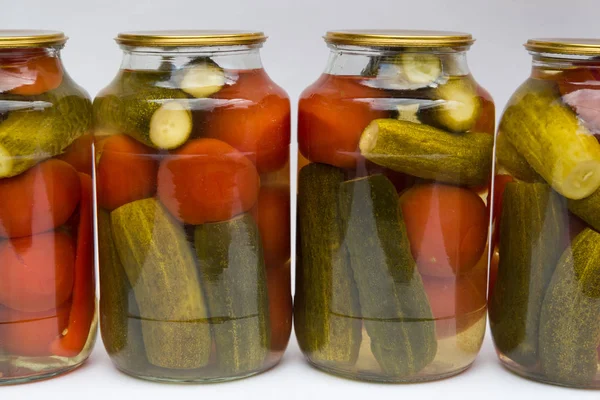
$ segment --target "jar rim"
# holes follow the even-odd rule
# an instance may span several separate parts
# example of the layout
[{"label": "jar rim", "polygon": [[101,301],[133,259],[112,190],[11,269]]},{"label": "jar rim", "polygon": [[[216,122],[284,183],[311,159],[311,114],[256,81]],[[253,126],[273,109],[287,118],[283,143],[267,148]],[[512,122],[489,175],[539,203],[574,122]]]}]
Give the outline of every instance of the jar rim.
[{"label": "jar rim", "polygon": [[63,32],[50,30],[32,30],[22,29],[14,30],[2,29],[0,32],[0,49],[11,48],[27,48],[46,47],[63,45],[68,39]]},{"label": "jar rim", "polygon": [[475,41],[471,34],[463,32],[424,30],[390,30],[366,29],[364,30],[344,30],[328,31],[324,37],[325,41],[330,44],[354,45],[372,47],[409,47],[432,48],[455,47],[470,47]]},{"label": "jar rim", "polygon": [[527,41],[524,46],[529,52],[540,53],[576,55],[600,56],[600,39],[586,38],[534,38]]},{"label": "jar rim", "polygon": [[262,31],[215,30],[160,30],[154,31],[142,31],[120,32],[115,40],[119,45],[128,46],[157,47],[194,47],[211,46],[246,45],[259,44],[265,42],[267,37]]}]

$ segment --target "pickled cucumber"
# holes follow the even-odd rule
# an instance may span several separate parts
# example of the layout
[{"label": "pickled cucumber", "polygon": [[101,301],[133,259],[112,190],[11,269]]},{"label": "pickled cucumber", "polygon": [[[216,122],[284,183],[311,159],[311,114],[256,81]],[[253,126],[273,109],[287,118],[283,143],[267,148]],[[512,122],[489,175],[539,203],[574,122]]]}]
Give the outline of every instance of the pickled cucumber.
[{"label": "pickled cucumber", "polygon": [[399,60],[406,78],[410,83],[430,85],[437,81],[442,74],[442,64],[440,58],[434,54],[424,53],[403,53],[399,56]]},{"label": "pickled cucumber", "polygon": [[580,218],[596,230],[600,232],[600,188],[586,198],[578,200],[568,200],[568,207],[571,212]]},{"label": "pickled cucumber", "polygon": [[423,108],[420,113],[420,120],[427,124],[452,132],[458,133],[467,131],[474,127],[481,112],[482,107],[476,84],[470,77],[450,77],[447,82],[440,84],[435,90],[433,97],[439,100],[439,104],[433,107]]},{"label": "pickled cucumber", "polygon": [[504,193],[500,227],[500,258],[496,283],[489,305],[490,324],[493,338],[498,350],[522,366],[532,366],[538,362],[538,344],[540,316],[545,293],[564,246],[562,240],[567,235],[565,205],[564,199],[544,183],[509,182],[506,186]]},{"label": "pickled cucumber", "polygon": [[554,82],[530,80],[520,88],[511,100],[503,115],[499,129],[533,169],[540,175],[557,191],[567,198],[575,200],[587,197],[600,187],[600,145],[593,135],[579,122],[575,113],[560,100],[560,95]]},{"label": "pickled cucumber", "polygon": [[338,207],[339,188],[344,179],[342,170],[323,164],[312,163],[300,169],[298,181],[298,252],[296,290],[294,306],[294,321],[296,334],[301,349],[313,360],[322,364],[334,366],[344,365],[353,366],[357,359],[362,337],[361,332],[360,309],[357,290],[352,275],[346,250],[343,244],[343,235]]},{"label": "pickled cucumber", "polygon": [[150,198],[129,203],[111,212],[111,221],[115,246],[126,274],[134,292],[139,309],[142,322],[143,340],[148,360],[151,364],[164,368],[181,369],[200,368],[208,363],[212,342],[206,306],[197,273],[193,250],[188,244],[185,232],[156,199]]},{"label": "pickled cucumber", "polygon": [[229,221],[205,224],[196,226],[194,236],[195,247],[198,258],[200,276],[206,297],[215,342],[219,368],[224,374],[241,375],[260,370],[268,353],[270,346],[269,308],[266,283],[266,273],[260,235],[252,215],[244,214]]},{"label": "pickled cucumber", "polygon": [[559,384],[584,387],[593,382],[598,370],[599,363],[597,349],[600,345],[600,234],[587,228],[574,239],[572,244],[561,257],[548,289],[541,312],[540,333],[540,356],[542,369],[549,379]]},{"label": "pickled cucumber", "polygon": [[119,258],[113,239],[110,216],[109,212],[99,208],[97,214],[100,291],[100,324],[103,343],[109,355],[114,358],[116,363],[121,366],[132,367],[147,362],[143,345],[141,322],[136,317],[140,315],[137,304],[133,295],[127,276]]},{"label": "pickled cucumber", "polygon": [[399,206],[399,198],[394,186],[383,174],[366,177],[342,183],[340,193],[340,211],[346,236],[345,241],[350,257],[350,263],[358,290],[364,324],[371,341],[372,352],[387,377],[406,378],[418,373],[434,359],[437,351],[435,326],[430,305],[422,281],[411,253],[408,237]]},{"label": "pickled cucumber", "polygon": [[407,121],[402,121],[391,119],[378,119],[373,121],[365,128],[360,139],[359,146],[362,154],[369,160],[379,165],[414,176],[459,185],[483,185],[489,180],[492,166],[493,140],[492,134],[472,132],[461,134],[453,134],[430,126]]},{"label": "pickled cucumber", "polygon": [[530,166],[525,158],[519,154],[515,147],[510,143],[504,134],[498,134],[496,141],[496,159],[500,166],[501,166],[515,178],[528,182],[543,182],[543,178]]},{"label": "pickled cucumber", "polygon": [[417,123],[421,123],[418,117],[420,106],[417,102],[413,104],[406,104],[408,105],[401,104],[396,106],[397,115],[396,119],[401,120]]},{"label": "pickled cucumber", "polygon": [[192,116],[187,94],[179,89],[173,88],[163,70],[158,72],[127,72],[123,74],[118,82],[118,94],[107,93],[101,94],[94,100],[93,109],[97,129],[113,133],[124,133],[151,147],[159,149],[173,149],[182,145],[190,137],[192,130]]},{"label": "pickled cucumber", "polygon": [[437,82],[443,79],[441,59],[436,55],[423,53],[403,53],[397,56],[383,56],[371,57],[366,67],[362,71],[360,75],[377,78],[364,81],[365,85],[377,88],[398,91],[407,91],[406,95],[416,95],[415,91],[430,92],[429,89],[435,86]]},{"label": "pickled cucumber", "polygon": [[226,82],[226,77],[224,71],[214,62],[209,58],[202,57],[192,61],[185,66],[180,73],[180,86],[183,91],[197,98],[204,98],[220,91]]},{"label": "pickled cucumber", "polygon": [[0,178],[10,177],[20,174],[43,160],[60,154],[76,139],[92,129],[92,109],[91,102],[85,92],[74,90],[72,86],[63,83],[60,87],[38,96],[30,96],[23,99],[31,107],[13,110],[7,114],[6,119],[0,122]]}]

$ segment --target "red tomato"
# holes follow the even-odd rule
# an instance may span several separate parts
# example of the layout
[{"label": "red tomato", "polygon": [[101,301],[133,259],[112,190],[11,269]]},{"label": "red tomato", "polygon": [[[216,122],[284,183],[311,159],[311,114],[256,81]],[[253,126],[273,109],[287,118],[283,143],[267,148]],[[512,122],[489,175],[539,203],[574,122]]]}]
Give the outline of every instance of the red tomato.
[{"label": "red tomato", "polygon": [[158,166],[157,161],[153,158],[154,150],[125,135],[117,135],[107,138],[102,145],[102,152],[97,167],[97,188],[98,206],[108,210],[113,210],[125,204],[153,196],[155,192]]},{"label": "red tomato", "polygon": [[583,89],[600,89],[600,68],[579,67],[581,68],[568,69],[563,71],[557,76],[555,78],[559,86],[561,94],[564,95]]},{"label": "red tomato", "polygon": [[[231,100],[240,100],[240,104],[235,103],[215,108],[204,116],[203,135],[224,141],[243,153],[255,162],[259,173],[274,172],[284,167],[288,163],[291,131],[290,124],[290,104],[289,99],[285,91],[273,83],[262,69],[249,72],[240,72],[237,80],[233,85],[225,87],[211,97],[216,99]],[[252,103],[247,105],[243,101]]]},{"label": "red tomato", "polygon": [[363,131],[372,120],[389,116],[387,111],[377,110],[372,107],[372,99],[385,96],[385,92],[361,84],[359,80],[348,77],[333,76],[325,74],[314,84],[303,92],[299,102],[298,125],[298,144],[301,152],[309,161],[324,163],[344,168],[353,168],[361,157],[358,151],[359,140]]},{"label": "red tomato", "polygon": [[0,179],[0,236],[7,237],[23,237],[53,229],[65,223],[73,213],[80,200],[80,181],[76,170],[66,162],[54,159],[50,159],[17,176],[10,178]]},{"label": "red tomato", "polygon": [[443,278],[427,276],[423,276],[424,287],[430,302],[433,315],[436,320],[436,335],[441,338],[455,335],[467,329],[482,318],[485,313],[487,277],[487,257],[482,257],[477,266],[467,275],[454,278]]},{"label": "red tomato", "polygon": [[471,131],[478,132],[483,132],[493,134],[495,133],[495,108],[493,100],[490,94],[481,86],[477,85],[477,92],[480,97],[481,101],[481,110],[480,115]]},{"label": "red tomato", "polygon": [[0,347],[8,354],[25,357],[43,357],[52,355],[50,348],[51,344],[61,333],[67,327],[70,308],[70,303],[66,303],[57,310],[53,309],[42,312],[30,313],[14,310],[0,306]]},{"label": "red tomato", "polygon": [[236,215],[250,210],[257,201],[260,180],[256,168],[248,158],[227,143],[214,139],[196,139],[187,143],[161,162],[158,174],[158,196],[167,209],[176,217],[185,223],[194,225],[227,220]]},{"label": "red tomato", "polygon": [[24,95],[39,95],[56,88],[60,85],[63,79],[63,72],[61,62],[59,58],[45,55],[39,55],[26,58],[17,59],[12,63],[8,64],[3,62],[0,66],[0,79],[3,81],[0,89],[9,90],[11,94]]},{"label": "red tomato", "polygon": [[70,236],[61,232],[51,232],[23,238],[16,238],[2,242],[0,246],[0,302],[6,306],[13,309],[26,312],[38,312],[56,308],[65,302],[71,295],[73,284],[75,253],[75,247]]},{"label": "red tomato", "polygon": [[287,262],[290,258],[290,233],[291,229],[290,224],[290,190],[289,186],[280,185],[278,186],[265,186],[261,187],[258,198],[255,213],[257,223],[262,241],[266,266],[280,266]]},{"label": "red tomato", "polygon": [[93,162],[92,145],[94,142],[94,136],[91,134],[85,134],[77,139],[60,155],[57,158],[68,163],[72,166],[79,172],[85,173],[91,176],[92,174]]},{"label": "red tomato", "polygon": [[481,198],[471,190],[442,184],[422,184],[414,186],[403,194],[400,199],[400,203],[413,255],[422,274],[441,277],[452,277],[465,274],[478,262],[484,252],[487,240],[488,214],[485,204]]}]

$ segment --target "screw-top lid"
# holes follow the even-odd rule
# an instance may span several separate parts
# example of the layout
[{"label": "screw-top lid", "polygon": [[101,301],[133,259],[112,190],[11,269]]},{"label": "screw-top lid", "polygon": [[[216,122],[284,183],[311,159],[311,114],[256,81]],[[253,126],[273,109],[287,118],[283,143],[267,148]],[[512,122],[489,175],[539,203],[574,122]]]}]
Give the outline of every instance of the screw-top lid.
[{"label": "screw-top lid", "polygon": [[263,43],[267,38],[263,32],[255,31],[201,30],[168,30],[164,31],[142,31],[126,32],[120,33],[116,39],[117,43],[127,46],[156,47],[215,46],[240,45],[247,45]]},{"label": "screw-top lid", "polygon": [[68,39],[63,32],[58,31],[40,30],[0,30],[0,49],[5,48],[21,48],[44,47],[56,46],[64,44]]},{"label": "screw-top lid", "polygon": [[450,47],[467,47],[473,44],[475,40],[473,39],[471,34],[461,32],[441,31],[411,30],[343,30],[339,31],[331,31],[327,32],[324,38],[327,43],[349,45],[381,47],[427,47],[431,48]]},{"label": "screw-top lid", "polygon": [[600,39],[572,38],[539,38],[537,39],[529,39],[525,45],[526,49],[533,52],[544,53],[566,54],[577,55],[600,56]]}]

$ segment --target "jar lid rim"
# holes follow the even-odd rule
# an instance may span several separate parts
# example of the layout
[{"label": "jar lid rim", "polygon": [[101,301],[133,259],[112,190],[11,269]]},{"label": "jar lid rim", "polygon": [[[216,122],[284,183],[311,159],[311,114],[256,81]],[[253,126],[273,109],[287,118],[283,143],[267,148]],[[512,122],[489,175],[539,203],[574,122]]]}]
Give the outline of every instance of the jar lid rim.
[{"label": "jar lid rim", "polygon": [[524,45],[526,49],[533,52],[562,54],[583,55],[600,55],[600,39],[588,38],[536,38],[530,39]]},{"label": "jar lid rim", "polygon": [[463,32],[427,30],[390,30],[366,29],[364,30],[344,30],[328,31],[324,37],[326,43],[364,46],[383,47],[428,47],[432,48],[443,47],[470,47],[475,41],[471,34]]},{"label": "jar lid rim", "polygon": [[5,29],[0,29],[0,48],[21,48],[46,47],[60,45],[64,44],[69,39],[63,32],[59,31],[49,30],[6,29]]},{"label": "jar lid rim", "polygon": [[267,40],[267,36],[261,31],[219,30],[159,30],[142,31],[120,32],[115,40],[118,44],[126,46],[155,47],[215,46],[242,45],[260,44]]}]

